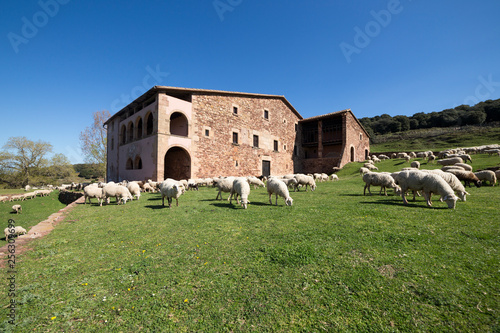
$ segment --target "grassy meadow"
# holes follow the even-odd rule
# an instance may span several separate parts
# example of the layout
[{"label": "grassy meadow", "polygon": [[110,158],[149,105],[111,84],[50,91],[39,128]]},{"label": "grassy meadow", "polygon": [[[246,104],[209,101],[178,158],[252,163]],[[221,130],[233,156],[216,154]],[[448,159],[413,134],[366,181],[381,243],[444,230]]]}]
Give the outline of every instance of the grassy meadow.
[{"label": "grassy meadow", "polygon": [[[0,331],[27,332],[96,332],[358,332],[500,332],[500,209],[500,186],[470,187],[467,202],[458,202],[455,210],[448,209],[435,195],[433,207],[427,207],[421,196],[407,206],[390,191],[389,196],[379,196],[377,187],[372,187],[373,196],[363,196],[364,183],[358,173],[361,163],[351,163],[338,173],[340,181],[318,183],[316,191],[290,192],[295,204],[288,208],[280,197],[277,206],[269,205],[266,189],[252,189],[247,210],[223,200],[215,201],[216,189],[208,188],[188,192],[179,198],[179,207],[162,208],[160,194],[143,194],[139,200],[118,206],[77,205],[48,236],[30,243],[31,250],[21,255],[16,262],[16,326],[7,323],[9,298],[1,297]],[[499,156],[473,155],[473,166],[477,169],[500,164]],[[401,160],[390,160],[376,164],[381,171],[394,171],[409,165]],[[1,295],[7,295],[7,273],[4,269],[1,278]],[[437,168],[422,161],[422,168]]]}]

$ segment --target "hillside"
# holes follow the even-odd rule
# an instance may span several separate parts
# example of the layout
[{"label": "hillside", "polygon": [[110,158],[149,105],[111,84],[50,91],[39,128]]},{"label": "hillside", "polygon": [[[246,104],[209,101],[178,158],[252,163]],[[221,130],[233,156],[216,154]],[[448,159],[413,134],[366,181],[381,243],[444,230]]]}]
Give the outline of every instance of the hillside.
[{"label": "hillside", "polygon": [[438,151],[450,148],[477,146],[491,144],[500,144],[500,127],[470,126],[462,127],[436,128],[412,130],[403,132],[372,136],[371,140],[370,151],[373,153],[377,153],[393,151],[422,151],[429,150]]}]

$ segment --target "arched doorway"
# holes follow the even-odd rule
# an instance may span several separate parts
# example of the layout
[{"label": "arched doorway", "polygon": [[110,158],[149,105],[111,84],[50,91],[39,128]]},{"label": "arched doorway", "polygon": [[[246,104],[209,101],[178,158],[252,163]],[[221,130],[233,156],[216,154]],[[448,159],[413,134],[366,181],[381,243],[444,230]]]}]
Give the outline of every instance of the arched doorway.
[{"label": "arched doorway", "polygon": [[171,115],[170,120],[170,134],[174,135],[183,136],[188,136],[188,121],[186,117],[182,113],[178,112],[175,112]]},{"label": "arched doorway", "polygon": [[187,179],[191,178],[191,159],[189,153],[185,149],[178,147],[172,147],[166,152],[164,160],[164,179],[171,178],[176,180]]},{"label": "arched doorway", "polygon": [[351,146],[350,151],[350,161],[353,162],[355,161],[355,150],[353,146]]}]

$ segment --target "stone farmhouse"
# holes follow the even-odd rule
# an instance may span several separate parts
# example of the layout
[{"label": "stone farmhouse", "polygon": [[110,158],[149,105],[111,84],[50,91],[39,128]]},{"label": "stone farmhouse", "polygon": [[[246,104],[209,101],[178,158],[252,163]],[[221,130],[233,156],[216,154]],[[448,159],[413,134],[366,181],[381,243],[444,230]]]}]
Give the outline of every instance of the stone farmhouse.
[{"label": "stone farmhouse", "polygon": [[159,86],[155,86],[108,119],[104,125],[107,129],[107,181],[136,180],[150,180],[160,181],[167,178],[182,179],[212,177],[216,176],[281,175],[295,173],[332,172],[332,167],[341,167],[349,162],[365,160],[369,153],[369,136],[350,109],[304,119],[284,96]]}]

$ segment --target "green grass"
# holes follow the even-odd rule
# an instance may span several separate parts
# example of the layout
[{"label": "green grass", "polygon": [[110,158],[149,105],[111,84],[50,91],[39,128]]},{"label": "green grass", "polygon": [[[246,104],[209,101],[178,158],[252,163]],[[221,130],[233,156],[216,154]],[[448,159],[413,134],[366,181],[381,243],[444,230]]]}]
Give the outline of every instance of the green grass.
[{"label": "green grass", "polygon": [[25,193],[27,192],[23,189],[0,189],[0,195],[4,195],[17,194]]},{"label": "green grass", "polygon": [[451,148],[460,147],[480,146],[495,143],[500,143],[500,127],[490,127],[468,126],[457,128],[440,128],[422,129],[376,136],[371,139],[375,142],[370,145],[370,149],[371,153],[391,152],[403,151],[401,147],[405,147],[404,151],[425,151],[430,150],[435,151],[439,151]]},{"label": "green grass", "polygon": [[[15,222],[15,225],[21,226],[28,230],[33,226],[46,219],[53,213],[67,206],[63,204],[58,200],[58,191],[53,191],[49,196],[43,197],[38,197],[22,201],[4,202],[0,203],[1,231],[0,247],[6,244],[3,231],[8,225],[8,220],[12,218]],[[19,203],[22,207],[22,213],[18,214],[12,213],[12,206]],[[23,189],[22,193],[26,193]]]},{"label": "green grass", "polygon": [[[280,197],[277,206],[270,206],[264,189],[252,190],[248,210],[224,201],[215,201],[216,190],[204,188],[181,196],[178,207],[163,208],[158,194],[143,194],[140,200],[117,206],[78,205],[52,233],[31,243],[33,250],[22,255],[16,265],[17,315],[15,331],[143,332],[321,332],[499,332],[500,251],[499,186],[467,189],[472,194],[453,211],[435,199],[433,208],[427,207],[421,197],[405,207],[397,196],[362,196],[364,183],[358,173],[361,163],[351,163],[339,172],[340,182],[318,183],[317,191],[292,193],[294,205],[287,208]],[[475,168],[497,165],[498,157],[472,156]],[[400,159],[377,163],[381,171],[393,171],[405,166]],[[0,330],[10,330],[5,309],[0,318]],[[10,299],[4,299],[0,305],[4,310]]]}]

